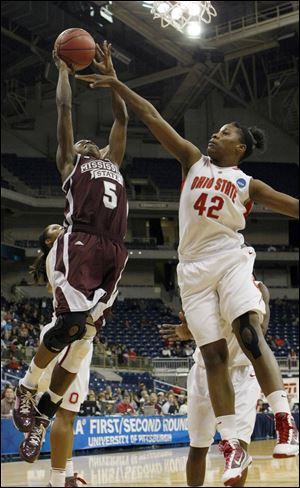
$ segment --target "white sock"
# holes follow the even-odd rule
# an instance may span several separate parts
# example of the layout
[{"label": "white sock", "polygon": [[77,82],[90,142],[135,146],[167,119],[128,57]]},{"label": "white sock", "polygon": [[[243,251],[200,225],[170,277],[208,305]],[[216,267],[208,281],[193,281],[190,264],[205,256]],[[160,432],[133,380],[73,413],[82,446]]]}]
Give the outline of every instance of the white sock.
[{"label": "white sock", "polygon": [[66,468],[66,477],[72,477],[74,476],[74,472],[73,459],[71,458],[69,459],[67,459]]},{"label": "white sock", "polygon": [[44,370],[36,366],[34,362],[34,358],[33,358],[26,373],[24,378],[19,381],[19,385],[22,385],[27,388],[32,389],[37,389],[39,380]]},{"label": "white sock", "polygon": [[53,468],[51,468],[50,473],[50,484],[54,487],[64,487],[65,485],[65,470],[61,469]]},{"label": "white sock", "polygon": [[228,415],[224,416],[216,417],[216,427],[221,436],[222,440],[227,440],[238,439],[236,423],[236,415]]},{"label": "white sock", "polygon": [[280,391],[275,391],[270,394],[266,397],[269,404],[275,416],[276,413],[283,412],[290,414],[291,413],[288,401],[286,392],[283,390],[278,390]]},{"label": "white sock", "polygon": [[47,391],[49,394],[52,402],[55,403],[59,403],[60,401],[63,397],[63,396],[58,395],[49,389]]}]

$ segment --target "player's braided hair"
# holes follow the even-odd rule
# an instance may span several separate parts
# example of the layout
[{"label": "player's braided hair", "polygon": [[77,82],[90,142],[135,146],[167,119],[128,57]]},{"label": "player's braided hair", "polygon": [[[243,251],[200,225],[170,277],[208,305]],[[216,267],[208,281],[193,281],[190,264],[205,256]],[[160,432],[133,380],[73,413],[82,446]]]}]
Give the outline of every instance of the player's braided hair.
[{"label": "player's braided hair", "polygon": [[237,122],[233,122],[232,125],[239,129],[241,142],[246,145],[246,150],[240,160],[241,161],[249,157],[253,152],[256,149],[260,150],[260,152],[264,152],[266,149],[266,137],[264,131],[256,127],[249,127],[243,126]]},{"label": "player's braided hair", "polygon": [[31,266],[29,268],[29,273],[32,274],[35,283],[40,283],[38,282],[42,279],[46,284],[48,281],[46,270],[46,259],[50,249],[45,242],[48,237],[48,227],[46,227],[41,235],[40,234],[39,240],[41,251],[41,253]]}]

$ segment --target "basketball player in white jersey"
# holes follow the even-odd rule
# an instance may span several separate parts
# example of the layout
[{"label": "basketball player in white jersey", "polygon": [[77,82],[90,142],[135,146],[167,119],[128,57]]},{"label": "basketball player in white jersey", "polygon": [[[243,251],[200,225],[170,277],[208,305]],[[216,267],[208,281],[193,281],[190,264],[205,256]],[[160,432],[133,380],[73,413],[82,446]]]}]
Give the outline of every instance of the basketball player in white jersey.
[{"label": "basketball player in white jersey", "polygon": [[293,427],[290,409],[277,362],[261,331],[261,324],[265,308],[260,291],[253,282],[252,274],[256,251],[251,247],[243,247],[243,236],[238,232],[245,228],[245,206],[250,200],[275,211],[295,218],[299,218],[299,201],[243,173],[239,166],[244,159],[250,156],[255,149],[264,149],[265,141],[263,132],[256,128],[247,128],[235,122],[227,123],[212,135],[207,147],[207,157],[189,141],[181,137],[161,116],[154,106],[117,79],[110,76],[97,75],[77,76],[76,78],[90,83],[91,88],[110,87],[117,91],[124,101],[144,123],[167,151],[181,163],[184,184],[180,200],[179,217],[179,252],[178,279],[183,307],[189,327],[205,361],[210,396],[222,440],[221,444],[225,459],[224,481],[225,486],[234,481],[232,473],[236,473],[235,467],[239,464],[241,473],[249,462],[249,457],[238,442],[234,400],[234,392],[228,369],[228,354],[223,321],[231,324],[241,348],[253,365],[259,383],[275,415],[276,429],[279,441],[274,450],[273,457],[290,457],[298,454],[298,448],[291,443]]},{"label": "basketball player in white jersey", "polygon": [[[206,468],[206,457],[210,446],[213,442],[216,426],[216,421],[209,396],[204,363],[200,349],[197,347],[193,356],[195,362],[188,376],[187,382],[188,408],[188,428],[190,440],[190,447],[186,468],[187,486],[203,486]],[[260,387],[256,379],[252,365],[240,348],[229,324],[225,325],[227,332],[227,339],[229,354],[229,361],[230,375],[235,389],[235,404],[237,419],[238,438],[245,451],[250,443],[256,417],[256,405],[261,393]],[[160,331],[163,338],[186,341],[193,339],[182,311],[179,315],[181,325],[163,324]],[[263,333],[266,334],[270,317],[269,302],[269,291],[262,282],[256,282],[262,294],[266,307],[266,312],[262,325]],[[236,481],[233,486],[244,486],[248,472],[247,467],[243,472],[241,478]]]}]

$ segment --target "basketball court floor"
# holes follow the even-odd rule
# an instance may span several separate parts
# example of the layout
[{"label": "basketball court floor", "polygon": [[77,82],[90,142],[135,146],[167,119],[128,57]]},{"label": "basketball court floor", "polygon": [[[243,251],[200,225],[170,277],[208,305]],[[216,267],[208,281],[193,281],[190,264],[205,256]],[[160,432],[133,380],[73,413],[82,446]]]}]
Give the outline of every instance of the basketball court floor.
[{"label": "basketball court floor", "polygon": [[[97,487],[186,487],[185,469],[188,447],[178,448],[147,450],[91,455],[74,458],[76,471],[88,482],[88,486]],[[271,455],[275,441],[254,441],[250,447],[250,452],[253,457],[253,463],[249,471],[246,487],[299,487],[298,457],[284,460],[274,460]],[[12,487],[37,487],[48,486],[50,460],[40,460],[33,464],[22,462],[2,463],[1,486]],[[216,487],[223,486],[221,479],[223,468],[223,460],[214,444],[209,452],[206,476],[204,486],[209,487]]]}]

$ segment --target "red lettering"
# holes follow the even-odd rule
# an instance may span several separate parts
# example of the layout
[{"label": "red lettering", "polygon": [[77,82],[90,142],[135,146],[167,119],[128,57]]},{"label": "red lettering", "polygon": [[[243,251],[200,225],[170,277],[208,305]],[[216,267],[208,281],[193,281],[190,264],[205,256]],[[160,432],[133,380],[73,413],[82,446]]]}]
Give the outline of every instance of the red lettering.
[{"label": "red lettering", "polygon": [[216,182],[215,187],[214,189],[218,191],[220,189],[222,181],[224,181],[220,178],[218,178]]},{"label": "red lettering", "polygon": [[223,180],[221,188],[221,190],[219,191],[224,192],[224,190],[227,184],[227,180]]},{"label": "red lettering", "polygon": [[69,399],[69,403],[74,404],[76,404],[78,401],[79,396],[78,393],[74,392],[72,394],[71,392]]},{"label": "red lettering", "polygon": [[217,203],[217,205],[213,206],[212,206],[208,209],[207,216],[213,218],[218,219],[219,217],[219,215],[217,215],[213,214],[213,211],[218,211],[222,209],[224,203],[224,199],[223,198],[219,196],[216,196],[211,199],[212,204],[213,203]]},{"label": "red lettering", "polygon": [[229,195],[230,191],[231,191],[232,185],[230,181],[227,181],[226,187],[224,193],[227,195]]},{"label": "red lettering", "polygon": [[201,176],[199,179],[199,180],[197,184],[197,188],[203,188],[205,185],[206,181],[208,178],[204,176]]},{"label": "red lettering", "polygon": [[198,210],[198,214],[201,215],[205,212],[206,208],[205,206],[208,195],[206,193],[202,193],[198,199],[196,201],[194,205],[194,209],[197,210]]},{"label": "red lettering", "polygon": [[211,188],[213,184],[214,180],[214,178],[210,178],[212,179],[209,179],[206,185],[206,188]]},{"label": "red lettering", "polygon": [[191,187],[191,189],[194,189],[199,179],[197,176],[196,176],[193,181]]}]

